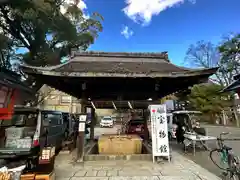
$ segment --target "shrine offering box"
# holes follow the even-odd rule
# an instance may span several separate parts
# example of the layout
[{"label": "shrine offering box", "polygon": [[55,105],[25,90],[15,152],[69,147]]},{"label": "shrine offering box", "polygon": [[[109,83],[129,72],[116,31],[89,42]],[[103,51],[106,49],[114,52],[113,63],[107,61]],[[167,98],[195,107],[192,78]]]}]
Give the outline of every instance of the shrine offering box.
[{"label": "shrine offering box", "polygon": [[99,154],[119,155],[141,154],[142,150],[142,139],[137,135],[103,135],[99,137],[98,142],[98,148]]}]

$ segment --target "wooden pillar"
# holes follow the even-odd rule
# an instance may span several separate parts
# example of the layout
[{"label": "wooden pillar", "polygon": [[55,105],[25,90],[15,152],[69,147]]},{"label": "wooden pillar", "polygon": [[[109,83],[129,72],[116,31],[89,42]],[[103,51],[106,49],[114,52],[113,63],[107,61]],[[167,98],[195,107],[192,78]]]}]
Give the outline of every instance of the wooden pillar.
[{"label": "wooden pillar", "polygon": [[96,119],[95,114],[95,110],[92,106],[91,111],[91,117],[90,132],[90,140],[93,141],[94,141],[94,137],[95,131],[94,133],[95,129]]},{"label": "wooden pillar", "polygon": [[83,129],[81,129],[81,123],[86,123],[86,119],[85,118],[85,122],[81,122],[80,116],[84,114],[86,115],[86,99],[85,94],[86,86],[87,85],[83,84],[82,89],[81,107],[81,115],[79,115],[79,125],[77,141],[77,161],[82,162],[83,160],[84,150],[85,134],[85,125]]},{"label": "wooden pillar", "polygon": [[144,124],[145,133],[144,136],[144,140],[147,141],[149,140],[149,131],[150,130],[146,131],[148,128],[148,124],[147,113],[145,109],[143,109]]}]

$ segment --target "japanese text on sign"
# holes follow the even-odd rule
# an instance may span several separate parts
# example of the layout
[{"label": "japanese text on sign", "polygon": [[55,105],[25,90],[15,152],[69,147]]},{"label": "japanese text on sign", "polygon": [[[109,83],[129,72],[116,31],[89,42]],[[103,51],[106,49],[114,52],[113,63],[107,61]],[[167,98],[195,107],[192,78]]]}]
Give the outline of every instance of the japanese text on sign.
[{"label": "japanese text on sign", "polygon": [[169,159],[170,154],[169,153],[169,148],[168,131],[167,118],[166,109],[166,105],[150,105],[151,119],[152,137],[152,148],[153,156],[167,156]]}]

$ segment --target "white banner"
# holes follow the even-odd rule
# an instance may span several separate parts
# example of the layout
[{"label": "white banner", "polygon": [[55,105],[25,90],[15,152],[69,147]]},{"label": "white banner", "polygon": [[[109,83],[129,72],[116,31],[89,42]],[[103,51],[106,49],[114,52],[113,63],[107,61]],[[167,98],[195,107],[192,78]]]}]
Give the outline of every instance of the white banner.
[{"label": "white banner", "polygon": [[160,105],[150,105],[151,124],[152,132],[152,146],[153,160],[155,156],[159,156],[163,157],[164,156],[169,158],[170,156],[169,148],[168,131],[167,117],[166,110],[166,105],[164,104]]}]

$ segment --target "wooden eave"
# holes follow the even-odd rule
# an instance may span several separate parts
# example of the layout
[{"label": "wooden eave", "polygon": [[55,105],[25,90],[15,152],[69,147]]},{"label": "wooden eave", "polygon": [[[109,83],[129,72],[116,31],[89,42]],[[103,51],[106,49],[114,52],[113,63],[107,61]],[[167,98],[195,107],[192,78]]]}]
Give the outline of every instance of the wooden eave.
[{"label": "wooden eave", "polygon": [[[127,101],[123,100],[125,101],[92,101],[92,102],[97,109],[115,109],[116,106],[117,109],[130,109],[128,102],[130,102],[131,105],[133,109],[145,109],[151,104],[158,104],[161,102],[159,101],[147,101],[149,100],[141,101]],[[87,104],[87,106],[92,106],[91,101],[88,101]],[[114,102],[114,105],[113,104]],[[114,106],[115,105],[115,107]]]},{"label": "wooden eave", "polygon": [[17,74],[9,70],[3,69],[5,68],[0,68],[0,84],[2,84],[2,85],[16,89],[25,91],[29,93],[33,93],[32,89],[23,82],[20,80],[20,76]]},{"label": "wooden eave", "polygon": [[236,80],[228,86],[223,89],[222,92],[237,91],[240,87],[240,79]]},{"label": "wooden eave", "polygon": [[143,73],[130,73],[132,72],[126,73],[112,73],[98,72],[100,73],[92,72],[59,72],[52,70],[43,70],[39,69],[36,67],[26,66],[22,66],[22,70],[23,69],[25,73],[30,74],[34,76],[34,74],[39,75],[53,76],[62,77],[116,77],[123,78],[127,77],[131,78],[142,78],[146,77],[151,78],[156,78],[167,77],[171,78],[182,77],[186,77],[203,75],[207,75],[211,76],[211,75],[215,74],[218,68],[201,69],[185,71],[181,72],[167,72],[163,73],[161,72]]}]

